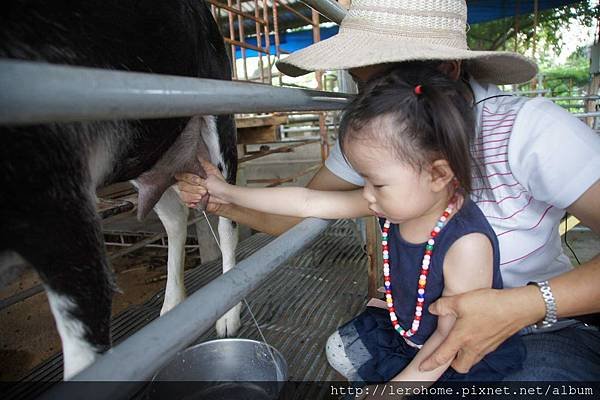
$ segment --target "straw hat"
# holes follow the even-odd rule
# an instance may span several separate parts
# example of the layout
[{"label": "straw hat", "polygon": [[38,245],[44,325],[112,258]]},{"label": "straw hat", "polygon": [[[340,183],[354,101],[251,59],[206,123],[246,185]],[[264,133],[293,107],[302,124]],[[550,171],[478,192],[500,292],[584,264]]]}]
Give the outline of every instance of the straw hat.
[{"label": "straw hat", "polygon": [[466,37],[467,17],[467,8],[464,0],[353,0],[349,11],[341,23],[339,34],[293,53],[277,63],[278,69],[289,76],[298,76],[317,70],[346,69],[384,63],[391,63],[415,60],[464,60],[465,67],[475,79],[481,82],[489,82],[497,84],[506,84],[526,82],[534,77],[537,72],[537,65],[528,58],[512,52],[488,51],[472,51],[468,49]]}]

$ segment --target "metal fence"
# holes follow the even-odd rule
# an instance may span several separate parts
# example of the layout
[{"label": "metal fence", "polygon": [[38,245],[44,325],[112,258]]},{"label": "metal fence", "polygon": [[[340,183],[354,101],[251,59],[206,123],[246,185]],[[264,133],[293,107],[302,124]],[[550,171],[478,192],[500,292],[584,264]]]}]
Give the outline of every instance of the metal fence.
[{"label": "metal fence", "polygon": [[[274,87],[243,82],[232,82],[64,66],[41,63],[0,59],[0,125],[22,125],[59,122],[125,119],[163,118],[196,115],[283,111],[316,111],[341,109],[348,101],[350,95],[310,90]],[[85,391],[87,399],[106,398],[117,399],[128,398],[144,380],[148,380],[158,368],[215,323],[218,318],[252,291],[273,271],[308,244],[329,225],[330,221],[307,219],[241,263],[237,267],[216,279],[192,295],[183,303],[108,352],[73,379],[79,381],[120,381],[109,391]],[[263,0],[263,16],[259,15],[256,0],[253,16],[242,11],[234,12],[231,0],[226,5],[210,0],[215,8],[226,9],[241,18],[249,18],[257,24],[262,23],[264,28],[256,27],[255,35],[268,34],[267,2]],[[45,394],[45,398],[65,398],[69,388],[60,383]],[[232,46],[249,47],[244,41],[243,24],[238,24],[238,42],[232,34],[226,41]],[[339,11],[340,7],[330,0],[318,0],[311,5]],[[260,51],[271,61],[268,46]],[[287,8],[282,0],[274,0],[273,4]],[[223,292],[229,293],[223,300]]]}]

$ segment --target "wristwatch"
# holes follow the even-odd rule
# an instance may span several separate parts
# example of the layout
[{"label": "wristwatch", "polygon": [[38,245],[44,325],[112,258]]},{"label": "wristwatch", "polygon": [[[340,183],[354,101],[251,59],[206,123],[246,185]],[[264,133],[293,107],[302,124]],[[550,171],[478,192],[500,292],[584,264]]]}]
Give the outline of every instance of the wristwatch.
[{"label": "wristwatch", "polygon": [[541,282],[529,282],[528,285],[537,285],[540,291],[545,304],[546,313],[545,314],[545,318],[541,321],[531,326],[537,329],[549,328],[557,322],[557,310],[555,300],[551,289],[548,281],[543,281]]}]

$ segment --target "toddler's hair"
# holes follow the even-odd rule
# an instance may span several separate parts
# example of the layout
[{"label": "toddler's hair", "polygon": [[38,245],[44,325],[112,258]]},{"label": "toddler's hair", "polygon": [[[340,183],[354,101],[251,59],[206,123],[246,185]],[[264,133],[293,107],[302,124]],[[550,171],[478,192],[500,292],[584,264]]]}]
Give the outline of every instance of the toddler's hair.
[{"label": "toddler's hair", "polygon": [[[364,89],[347,107],[340,123],[339,140],[342,152],[345,156],[345,144],[348,140],[363,139],[372,139],[384,146],[391,145],[399,159],[420,170],[429,163],[440,158],[447,160],[462,189],[469,194],[472,189],[472,173],[471,168],[476,166],[471,157],[470,149],[475,133],[474,112],[465,83],[461,81],[454,81],[438,70],[435,63],[427,62],[412,62],[399,65],[384,75],[369,82]],[[384,117],[389,119],[386,124],[380,124],[376,127],[370,124],[383,121]],[[379,126],[393,127],[390,132],[384,132]]]}]

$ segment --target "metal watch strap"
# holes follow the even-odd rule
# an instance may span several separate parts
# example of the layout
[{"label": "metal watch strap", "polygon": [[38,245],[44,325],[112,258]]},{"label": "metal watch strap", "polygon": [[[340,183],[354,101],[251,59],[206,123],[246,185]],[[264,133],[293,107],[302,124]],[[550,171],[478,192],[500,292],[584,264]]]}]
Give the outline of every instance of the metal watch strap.
[{"label": "metal watch strap", "polygon": [[549,328],[557,322],[557,310],[555,300],[551,289],[548,281],[544,281],[540,282],[531,282],[527,284],[536,284],[539,289],[545,304],[546,313],[545,314],[545,318],[541,321],[533,325],[536,329]]}]

